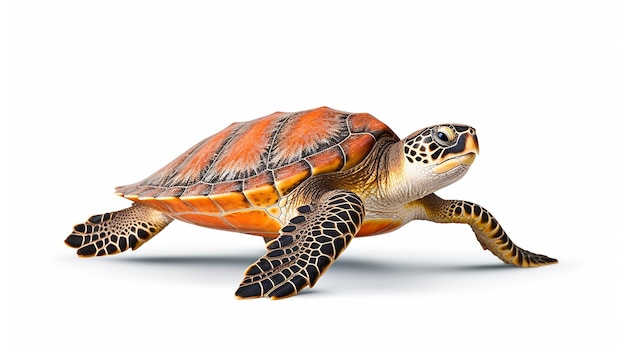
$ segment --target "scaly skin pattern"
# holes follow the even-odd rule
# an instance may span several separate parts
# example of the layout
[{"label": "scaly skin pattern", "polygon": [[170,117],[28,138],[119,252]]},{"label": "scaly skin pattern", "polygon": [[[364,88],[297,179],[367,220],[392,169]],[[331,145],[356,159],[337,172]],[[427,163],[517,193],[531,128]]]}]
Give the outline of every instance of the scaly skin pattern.
[{"label": "scaly skin pattern", "polygon": [[488,250],[505,263],[521,267],[535,267],[550,264],[557,263],[557,260],[544,255],[536,254],[521,248],[514,244],[492,214],[479,205],[464,200],[443,200],[435,194],[431,194],[411,204],[412,208],[416,213],[416,217],[439,223],[464,223],[470,225],[483,249]]}]

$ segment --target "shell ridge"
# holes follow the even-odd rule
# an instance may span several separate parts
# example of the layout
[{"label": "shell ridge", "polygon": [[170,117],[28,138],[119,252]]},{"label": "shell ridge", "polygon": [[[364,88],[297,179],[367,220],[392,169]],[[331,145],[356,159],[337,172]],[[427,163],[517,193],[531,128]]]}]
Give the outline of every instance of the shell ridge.
[{"label": "shell ridge", "polygon": [[345,121],[346,127],[348,131],[348,135],[346,138],[355,133],[356,132],[353,132],[351,127],[350,124],[351,117],[355,114],[354,113],[350,113],[346,116]]},{"label": "shell ridge", "polygon": [[208,169],[205,179],[214,182],[220,182],[232,180],[247,179],[267,171],[270,165],[269,151],[272,146],[271,138],[274,137],[282,124],[285,117],[284,112],[277,112],[275,113],[246,123],[232,133],[230,140],[221,147],[219,155],[215,160],[212,166]]},{"label": "shell ridge", "polygon": [[196,195],[198,196],[187,197],[182,199],[186,204],[195,210],[194,213],[204,213],[209,214],[214,213],[209,211],[208,211],[198,207],[188,200],[191,199],[198,198],[202,198],[202,200],[208,200],[212,203],[214,207],[218,209],[220,211],[214,212],[217,216],[221,216],[223,212],[221,208],[210,196],[211,195]]},{"label": "shell ridge", "polygon": [[198,152],[202,150],[203,146],[210,140],[212,136],[205,139],[200,142],[188,152],[188,153],[180,162],[176,167],[165,179],[161,181],[160,186],[169,187],[173,186],[177,183],[181,182],[186,183],[193,184],[192,182],[191,173],[186,173],[185,177],[176,179],[176,178],[180,173],[180,169],[185,167],[189,162]]},{"label": "shell ridge", "polygon": [[280,124],[279,128],[274,132],[271,143],[270,147],[270,151],[268,153],[268,168],[271,168],[273,170],[278,169],[289,164],[289,158],[285,158],[278,160],[280,156],[275,153],[279,150],[275,145],[279,140],[279,137],[283,131],[284,127],[293,120],[297,120],[297,116],[302,114],[304,112],[290,112],[284,119]]},{"label": "shell ridge", "polygon": [[348,157],[343,148],[341,145],[339,145],[337,146],[342,156],[342,167],[340,171],[344,170],[345,169],[347,165]]},{"label": "shell ridge", "polygon": [[287,114],[278,120],[281,123],[277,127],[272,136],[267,153],[267,169],[274,169],[271,164],[273,160],[272,155],[274,148],[275,143],[277,142],[279,133],[281,133],[282,129],[285,125],[294,115],[299,112],[292,112]]},{"label": "shell ridge", "polygon": [[219,149],[213,157],[210,164],[204,169],[205,175],[199,180],[207,183],[213,183],[220,182],[224,181],[226,176],[231,173],[220,173],[218,178],[213,170],[218,159],[222,159],[221,157],[225,150],[228,146],[239,134],[243,129],[247,127],[245,122],[235,122],[240,125],[228,136],[228,139],[223,142]]},{"label": "shell ridge", "polygon": [[[314,111],[327,110],[329,117],[333,117],[335,122],[333,125],[324,127],[323,137],[319,135],[322,133],[316,133],[317,139],[306,144],[299,143],[301,147],[297,150],[293,150],[289,153],[286,147],[275,149],[273,148],[271,155],[270,168],[276,169],[290,165],[295,163],[314,154],[318,153],[337,145],[350,135],[349,129],[346,120],[349,114],[347,113],[331,109],[327,107],[321,107],[308,111],[300,112],[296,112],[292,114],[291,118],[297,121]],[[295,127],[306,126],[306,122],[295,122]],[[285,135],[282,130],[277,132],[277,136],[281,135]],[[276,138],[275,142],[280,141]],[[302,119],[305,121],[311,119]]]}]

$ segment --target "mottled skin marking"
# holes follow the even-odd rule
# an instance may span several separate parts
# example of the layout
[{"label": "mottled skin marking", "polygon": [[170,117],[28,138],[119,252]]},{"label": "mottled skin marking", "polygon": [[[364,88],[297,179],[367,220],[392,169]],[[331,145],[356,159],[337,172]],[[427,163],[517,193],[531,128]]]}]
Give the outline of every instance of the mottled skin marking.
[{"label": "mottled skin marking", "polygon": [[130,248],[137,249],[175,219],[215,229],[233,231],[261,236],[266,241],[266,253],[248,268],[236,294],[238,298],[270,297],[281,298],[293,296],[307,286],[312,287],[339,256],[355,236],[377,235],[394,230],[413,220],[427,220],[440,223],[464,223],[471,227],[481,245],[506,263],[522,267],[539,266],[558,262],[552,258],[523,250],[514,244],[493,216],[480,205],[460,200],[443,200],[433,193],[460,179],[467,171],[479,152],[476,131],[467,125],[443,124],[422,129],[401,140],[384,124],[368,114],[343,112],[323,107],[313,110],[293,113],[277,113],[248,122],[235,123],[194,146],[160,170],[140,182],[117,188],[117,194],[135,202],[130,208],[91,217],[84,223],[76,226],[65,242],[84,257],[117,254]]}]

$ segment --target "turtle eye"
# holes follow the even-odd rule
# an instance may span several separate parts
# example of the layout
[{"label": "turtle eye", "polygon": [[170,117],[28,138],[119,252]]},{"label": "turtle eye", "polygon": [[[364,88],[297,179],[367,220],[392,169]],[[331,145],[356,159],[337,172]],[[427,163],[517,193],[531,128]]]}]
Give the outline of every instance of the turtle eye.
[{"label": "turtle eye", "polygon": [[456,136],[455,131],[451,128],[447,126],[439,126],[434,134],[434,137],[435,141],[442,145],[447,146],[449,146],[454,141]]}]

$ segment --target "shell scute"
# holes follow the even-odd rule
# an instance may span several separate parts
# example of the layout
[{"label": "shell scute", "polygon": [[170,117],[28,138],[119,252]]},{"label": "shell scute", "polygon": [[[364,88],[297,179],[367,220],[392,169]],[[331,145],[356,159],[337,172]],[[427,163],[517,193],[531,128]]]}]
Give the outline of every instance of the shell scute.
[{"label": "shell scute", "polygon": [[222,216],[210,214],[197,212],[186,212],[184,213],[177,213],[172,216],[179,220],[187,222],[193,224],[216,229],[232,231],[236,231],[233,227],[223,220]]},{"label": "shell scute", "polygon": [[145,204],[151,207],[164,213],[171,213],[170,207],[165,201],[161,200],[157,200],[156,198],[144,197],[138,198],[140,197],[132,196],[125,196],[125,198],[144,204]]},{"label": "shell scute", "polygon": [[209,197],[220,207],[223,212],[234,211],[244,209],[252,207],[249,202],[243,193],[239,192],[226,192],[228,193],[223,193],[212,195]]},{"label": "shell scute", "polygon": [[266,171],[255,176],[248,178],[243,181],[243,190],[245,191],[260,187],[269,185],[273,185],[274,181],[274,177],[272,171]]},{"label": "shell scute", "polygon": [[351,133],[368,133],[372,134],[376,139],[383,134],[389,134],[393,135],[397,140],[398,138],[388,126],[371,115],[367,113],[352,113],[349,117],[348,123],[349,129]]},{"label": "shell scute", "polygon": [[266,185],[255,187],[251,189],[244,191],[244,193],[248,200],[253,206],[266,208],[277,204],[281,197],[279,193],[276,189],[273,184],[266,184]]},{"label": "shell scute", "polygon": [[186,189],[181,197],[188,197],[205,196],[210,194],[213,188],[213,185],[202,182],[198,182],[198,183],[192,185],[186,188]]},{"label": "shell scute", "polygon": [[346,120],[348,113],[336,111],[326,107],[322,107],[314,110],[296,113],[289,116],[278,133],[276,133],[276,139],[271,154],[270,168],[274,169],[298,161],[315,153],[318,153],[337,144],[343,140],[350,134]]},{"label": "shell scute", "polygon": [[235,192],[241,192],[243,188],[243,181],[231,181],[227,182],[223,182],[214,184],[212,188],[211,194],[217,194]]},{"label": "shell scute", "polygon": [[[168,208],[168,212],[172,213],[189,212],[195,211],[194,207],[189,205],[186,201],[181,199],[177,197],[161,197],[154,199],[155,200],[164,206]],[[153,200],[149,200],[148,202],[152,203]]]},{"label": "shell scute", "polygon": [[275,179],[275,185],[281,196],[287,196],[292,190],[309,177],[311,176],[312,172],[311,167],[304,161],[300,161],[300,162],[288,165],[274,171]]},{"label": "shell scute", "polygon": [[164,188],[164,190],[157,195],[160,197],[166,197],[164,198],[173,197],[180,197],[183,193],[185,191],[186,187],[176,186],[172,186],[174,187]]},{"label": "shell scute", "polygon": [[264,210],[244,210],[223,215],[223,219],[238,231],[252,233],[250,232],[266,234],[279,232],[282,226],[279,221],[272,217]]},{"label": "shell scute", "polygon": [[346,156],[345,163],[343,170],[348,169],[354,166],[363,160],[364,157],[368,154],[370,149],[374,145],[375,139],[372,135],[368,134],[355,134],[344,141],[340,145],[343,152]]},{"label": "shell scute", "polygon": [[220,214],[221,210],[219,206],[209,197],[205,196],[196,196],[192,197],[186,197],[180,198],[183,200],[197,212],[207,213],[211,213]]},{"label": "shell scute", "polygon": [[161,187],[155,187],[157,188],[152,187],[148,187],[144,190],[136,192],[138,197],[147,198],[151,198],[159,196],[159,194],[163,192],[164,189]]},{"label": "shell scute", "polygon": [[307,162],[311,164],[312,170],[312,174],[317,175],[325,173],[334,172],[340,171],[344,166],[345,162],[345,156],[344,152],[340,146],[334,146],[324,151],[316,154],[315,154],[307,158]]},{"label": "shell scute", "polygon": [[234,123],[223,130],[201,141],[171,162],[163,168],[140,183],[143,185],[151,185],[167,187],[193,184],[203,179],[207,167],[210,166],[215,157],[230,140],[235,132],[241,127],[241,123]]},{"label": "shell scute", "polygon": [[204,176],[203,181],[210,182],[220,182],[247,178],[258,174],[267,170],[268,164],[268,152],[272,137],[284,114],[279,112],[273,114],[253,121],[240,123],[235,134],[231,136],[229,141],[221,148],[220,155],[216,156],[214,161],[211,166]]}]

